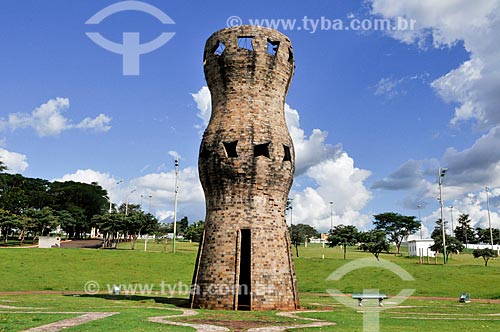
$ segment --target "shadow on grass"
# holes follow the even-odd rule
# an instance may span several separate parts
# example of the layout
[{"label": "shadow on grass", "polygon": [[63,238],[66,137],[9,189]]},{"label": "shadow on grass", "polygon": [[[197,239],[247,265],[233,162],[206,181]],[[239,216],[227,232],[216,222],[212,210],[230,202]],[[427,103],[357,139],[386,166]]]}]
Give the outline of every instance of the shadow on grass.
[{"label": "shadow on grass", "polygon": [[[91,298],[110,300],[133,301],[144,302],[154,300],[155,303],[168,304],[174,305],[174,306],[182,308],[189,308],[189,300],[186,298],[172,298],[156,296],[125,295],[119,295],[97,294],[93,295],[87,294],[78,295],[78,297]],[[74,297],[76,295],[68,295],[70,294],[64,296],[70,296]]]}]

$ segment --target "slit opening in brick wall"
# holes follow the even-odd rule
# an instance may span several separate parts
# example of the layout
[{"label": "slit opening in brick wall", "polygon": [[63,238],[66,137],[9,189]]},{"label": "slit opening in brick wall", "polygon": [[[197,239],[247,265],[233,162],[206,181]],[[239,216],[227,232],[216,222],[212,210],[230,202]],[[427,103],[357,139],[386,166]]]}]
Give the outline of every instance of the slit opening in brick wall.
[{"label": "slit opening in brick wall", "polygon": [[269,149],[270,142],[267,143],[254,145],[254,157],[264,156],[268,158],[270,158]]},{"label": "slit opening in brick wall", "polygon": [[238,310],[251,310],[251,264],[252,260],[251,253],[251,229],[241,229],[240,232],[241,236],[240,253],[239,279],[238,292]]},{"label": "slit opening in brick wall", "polygon": [[238,157],[237,150],[237,145],[238,141],[233,141],[231,142],[223,142],[223,144],[227,158],[234,158]]},{"label": "slit opening in brick wall", "polygon": [[222,55],[226,48],[225,44],[223,42],[219,41],[217,41],[217,43],[215,47],[214,47],[212,52],[214,55],[218,55],[218,56]]},{"label": "slit opening in brick wall", "polygon": [[238,47],[244,49],[251,50],[249,51],[254,51],[253,44],[253,36],[239,36],[238,39]]},{"label": "slit opening in brick wall", "polygon": [[288,62],[291,63],[294,61],[294,57],[292,49],[289,47],[288,51],[289,53],[288,58]]},{"label": "slit opening in brick wall", "polygon": [[273,56],[276,56],[280,43],[279,41],[273,41],[269,39],[267,39],[267,53]]},{"label": "slit opening in brick wall", "polygon": [[291,156],[290,147],[286,145],[283,145],[284,153],[283,161],[291,161]]}]

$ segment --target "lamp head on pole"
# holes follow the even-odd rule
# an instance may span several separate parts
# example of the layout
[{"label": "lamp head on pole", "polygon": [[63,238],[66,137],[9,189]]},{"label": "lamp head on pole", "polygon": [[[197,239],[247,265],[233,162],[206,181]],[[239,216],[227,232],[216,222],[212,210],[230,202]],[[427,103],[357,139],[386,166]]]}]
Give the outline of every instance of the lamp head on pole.
[{"label": "lamp head on pole", "polygon": [[440,170],[440,177],[444,177],[445,175],[448,170],[448,168],[443,168],[441,169]]}]

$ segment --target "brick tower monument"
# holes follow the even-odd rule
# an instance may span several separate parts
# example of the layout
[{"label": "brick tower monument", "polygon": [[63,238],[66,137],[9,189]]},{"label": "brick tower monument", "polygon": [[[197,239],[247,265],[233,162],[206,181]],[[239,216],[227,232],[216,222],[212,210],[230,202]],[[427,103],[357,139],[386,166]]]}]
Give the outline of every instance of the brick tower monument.
[{"label": "brick tower monument", "polygon": [[199,172],[206,199],[206,216],[204,233],[200,245],[193,280],[193,287],[190,301],[192,307],[237,310],[296,310],[299,306],[296,279],[285,213],[286,203],[294,175],[295,159],[292,141],[285,122],[284,109],[285,98],[294,70],[293,52],[290,41],[286,36],[275,30],[253,26],[239,26],[218,31],[207,40],[204,52],[204,72],[212,97],[212,115],[201,144],[199,158]]}]

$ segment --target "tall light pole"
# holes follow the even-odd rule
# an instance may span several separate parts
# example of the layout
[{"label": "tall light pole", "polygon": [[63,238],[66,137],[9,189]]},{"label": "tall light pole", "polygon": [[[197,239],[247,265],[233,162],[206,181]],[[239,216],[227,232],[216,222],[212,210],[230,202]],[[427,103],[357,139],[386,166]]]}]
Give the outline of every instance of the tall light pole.
[{"label": "tall light pole", "polygon": [[136,189],[134,189],[128,193],[127,194],[126,199],[125,214],[126,215],[128,215],[128,207],[129,199],[129,195],[136,191]]},{"label": "tall light pole", "polygon": [[330,232],[332,231],[333,227],[333,201],[331,201],[329,202],[330,206]]},{"label": "tall light pole", "polygon": [[149,202],[148,213],[151,213],[151,200],[153,196],[151,195],[147,196],[149,197]]},{"label": "tall light pole", "polygon": [[[113,212],[112,211],[112,204],[111,197],[109,194],[109,213]],[[111,189],[113,189],[121,183],[124,181],[122,180],[121,180],[117,182],[116,183]]]},{"label": "tall light pole", "polygon": [[422,229],[421,214],[421,207],[423,207],[419,204],[418,206],[417,204],[419,218],[420,226],[420,237],[422,241],[423,238]]},{"label": "tall light pole", "polygon": [[454,233],[454,226],[453,211],[454,206],[453,208],[453,206],[449,206],[450,210],[451,221],[451,225],[452,237]]},{"label": "tall light pole", "polygon": [[444,219],[443,208],[442,191],[443,179],[448,169],[446,168],[439,168],[438,171],[439,196],[441,221],[442,235],[444,263],[445,264],[447,263],[446,246],[446,240],[445,236],[446,236]]},{"label": "tall light pole", "polygon": [[493,237],[491,221],[490,209],[489,200],[489,188],[487,187],[485,187],[486,193],[487,206],[488,218],[490,233],[491,250],[492,248],[493,250]]},{"label": "tall light pole", "polygon": [[179,163],[178,159],[175,159],[174,163],[175,167],[175,181],[174,202],[174,214],[173,219],[174,217],[173,232],[173,253],[177,252],[176,251],[176,227],[177,209],[178,187],[178,183]]}]

